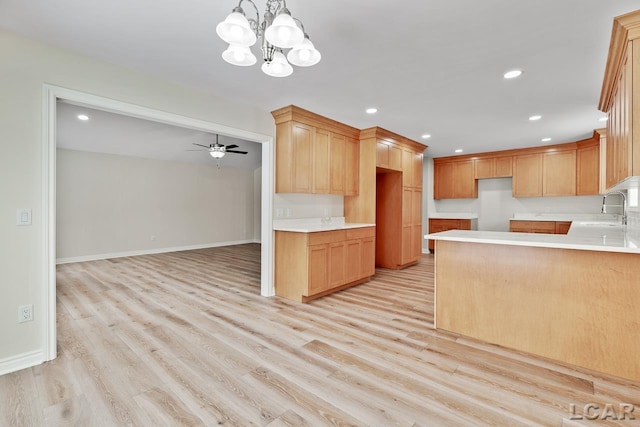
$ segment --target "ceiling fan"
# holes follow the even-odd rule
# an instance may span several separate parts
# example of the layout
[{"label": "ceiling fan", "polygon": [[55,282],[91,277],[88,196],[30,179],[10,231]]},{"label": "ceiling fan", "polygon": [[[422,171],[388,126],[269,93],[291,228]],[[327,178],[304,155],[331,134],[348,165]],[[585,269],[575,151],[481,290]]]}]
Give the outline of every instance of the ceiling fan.
[{"label": "ceiling fan", "polygon": [[[245,154],[249,153],[245,151],[232,150],[239,147],[235,144],[228,145],[220,144],[218,141],[219,134],[216,134],[216,142],[208,146],[196,143],[193,143],[193,145],[199,146],[204,148],[208,150],[210,155],[215,159],[219,159],[223,157],[226,153]],[[189,150],[192,151],[206,151],[204,150]]]}]

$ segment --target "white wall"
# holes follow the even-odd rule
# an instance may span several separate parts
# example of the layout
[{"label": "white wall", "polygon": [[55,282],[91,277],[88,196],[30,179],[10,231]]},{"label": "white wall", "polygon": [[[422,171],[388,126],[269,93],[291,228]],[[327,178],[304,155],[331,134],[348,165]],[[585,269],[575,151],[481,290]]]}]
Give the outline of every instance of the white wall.
[{"label": "white wall", "polygon": [[[117,255],[140,252],[189,248],[196,246],[213,246],[254,240],[254,201],[254,171],[226,168],[217,169],[214,162],[208,165],[155,160],[116,155],[57,149],[57,259],[64,261],[107,258]],[[258,187],[258,201],[261,194]]]},{"label": "white wall", "polygon": [[[2,147],[0,164],[0,272],[0,367],[16,363],[43,350],[42,305],[45,298],[44,243],[46,239],[42,223],[43,213],[43,150],[43,84],[47,83],[150,108],[216,123],[265,135],[275,136],[275,127],[270,112],[253,108],[200,91],[192,90],[156,77],[94,59],[0,30],[0,94],[0,143]],[[17,324],[17,307],[23,304],[34,304],[34,321]],[[32,208],[32,226],[16,226],[16,210],[20,208]]]},{"label": "white wall", "polygon": [[318,218],[326,216],[336,217],[340,217],[344,216],[344,197],[339,195],[311,194],[290,194],[275,194],[273,202],[274,211],[273,214],[274,219],[299,218]]}]

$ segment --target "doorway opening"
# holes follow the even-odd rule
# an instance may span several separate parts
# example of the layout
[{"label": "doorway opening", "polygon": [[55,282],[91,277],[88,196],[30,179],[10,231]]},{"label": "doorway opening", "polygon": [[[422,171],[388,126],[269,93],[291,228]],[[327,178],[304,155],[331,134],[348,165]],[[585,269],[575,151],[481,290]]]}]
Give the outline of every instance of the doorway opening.
[{"label": "doorway opening", "polygon": [[264,296],[274,296],[273,275],[273,231],[271,230],[274,180],[272,168],[274,152],[272,136],[260,134],[215,123],[164,112],[144,107],[55,86],[44,85],[43,125],[43,207],[44,250],[43,282],[47,288],[44,293],[42,325],[44,360],[53,360],[56,356],[56,186],[56,136],[57,102],[62,101],[81,106],[194,130],[224,135],[261,144],[262,157],[261,186],[261,280],[260,293]]}]

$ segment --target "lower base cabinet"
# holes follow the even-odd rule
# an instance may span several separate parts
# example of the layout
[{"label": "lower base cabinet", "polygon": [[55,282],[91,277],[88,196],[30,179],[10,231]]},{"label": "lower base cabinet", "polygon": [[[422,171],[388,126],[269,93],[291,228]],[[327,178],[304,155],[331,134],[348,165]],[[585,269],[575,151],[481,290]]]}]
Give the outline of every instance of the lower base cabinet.
[{"label": "lower base cabinet", "polygon": [[513,220],[510,223],[510,231],[513,232],[537,233],[544,234],[567,234],[571,225],[571,221],[537,221]]},{"label": "lower base cabinet", "polygon": [[[429,218],[429,233],[433,233],[451,230],[470,230],[475,229],[474,225],[476,220],[466,219],[444,218]],[[435,240],[429,240],[428,246],[430,251],[434,251],[435,247]]]},{"label": "lower base cabinet", "polygon": [[293,300],[304,302],[368,280],[375,274],[375,227],[356,228],[309,233],[301,232],[276,231],[275,250],[275,287],[276,295]]}]

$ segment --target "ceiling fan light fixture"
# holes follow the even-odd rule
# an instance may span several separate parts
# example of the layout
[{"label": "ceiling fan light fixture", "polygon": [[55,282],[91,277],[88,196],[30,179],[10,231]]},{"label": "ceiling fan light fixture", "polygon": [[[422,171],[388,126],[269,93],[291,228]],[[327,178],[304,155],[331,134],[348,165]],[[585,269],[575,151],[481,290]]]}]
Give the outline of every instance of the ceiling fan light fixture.
[{"label": "ceiling fan light fixture", "polygon": [[223,157],[224,157],[225,153],[224,151],[217,151],[212,150],[209,154],[215,159],[219,159]]},{"label": "ceiling fan light fixture", "polygon": [[230,44],[234,44],[248,47],[253,45],[257,40],[256,35],[252,29],[243,11],[240,7],[236,7],[226,18],[223,22],[219,23],[216,27],[216,32],[221,39]]}]

